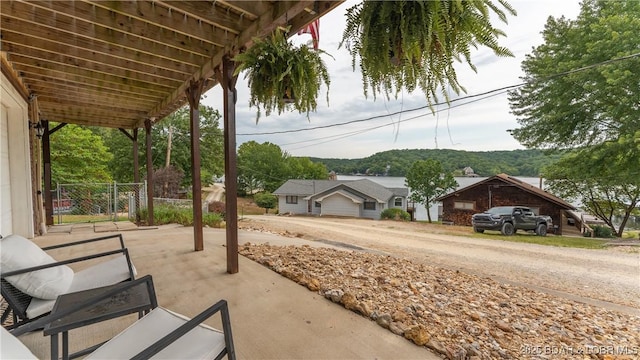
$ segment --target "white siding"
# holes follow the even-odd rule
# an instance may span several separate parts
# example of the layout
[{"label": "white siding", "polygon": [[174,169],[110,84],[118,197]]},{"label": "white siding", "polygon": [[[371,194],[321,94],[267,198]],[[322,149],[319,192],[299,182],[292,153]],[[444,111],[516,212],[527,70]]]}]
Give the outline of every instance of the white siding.
[{"label": "white siding", "polygon": [[0,215],[2,219],[0,223],[0,234],[5,235],[11,233],[30,238],[34,237],[34,223],[31,180],[28,116],[28,104],[12,86],[4,74],[0,74],[0,105],[1,109],[0,124],[0,148],[2,152],[0,163]]},{"label": "white siding", "polygon": [[286,196],[282,195],[278,195],[278,214],[286,214],[288,213],[301,215],[302,214],[308,214],[307,200],[303,200],[303,196],[298,196],[298,204],[288,204],[286,201]]},{"label": "white siding", "polygon": [[6,236],[12,233],[12,205],[10,200],[11,198],[11,181],[9,165],[8,132],[8,121],[7,110],[5,106],[0,103],[0,235]]},{"label": "white siding", "polygon": [[356,203],[351,199],[339,193],[335,193],[327,197],[322,200],[322,215],[339,216],[360,217],[360,204]]}]

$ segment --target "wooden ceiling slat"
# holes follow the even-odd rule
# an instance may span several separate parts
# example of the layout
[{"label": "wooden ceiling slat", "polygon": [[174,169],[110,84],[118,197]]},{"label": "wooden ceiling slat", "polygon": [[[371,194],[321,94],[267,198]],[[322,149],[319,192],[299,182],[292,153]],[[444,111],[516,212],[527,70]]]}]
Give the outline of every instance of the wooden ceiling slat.
[{"label": "wooden ceiling slat", "polygon": [[247,17],[248,16],[253,20],[257,19],[260,13],[261,14],[271,10],[268,2],[262,1],[248,1],[244,0],[240,1],[235,1],[217,0],[216,3],[226,7],[228,7],[240,13],[244,13]]},{"label": "wooden ceiling slat", "polygon": [[98,108],[84,109],[80,107],[70,105],[66,103],[62,104],[52,103],[47,103],[47,108],[51,109],[53,113],[60,114],[66,114],[69,116],[75,115],[76,116],[80,116],[104,118],[120,118],[124,119],[134,117],[142,118],[145,117],[146,113],[142,111],[124,111],[121,109],[114,107],[113,110],[105,110]]},{"label": "wooden ceiling slat", "polygon": [[99,85],[86,82],[79,83],[77,82],[51,78],[46,76],[32,73],[25,73],[23,77],[30,84],[29,89],[37,87],[49,90],[59,88],[63,91],[72,89],[78,92],[84,92],[92,94],[100,94],[104,97],[118,99],[122,97],[133,99],[140,99],[145,102],[156,102],[162,99],[162,93],[144,92],[135,92],[123,86],[118,86],[111,88],[106,88]]},{"label": "wooden ceiling slat", "polygon": [[211,28],[203,27],[200,21],[195,17],[173,16],[169,8],[156,2],[142,1],[128,2],[114,1],[96,1],[91,4],[97,7],[102,7],[111,11],[143,21],[151,21],[157,25],[166,29],[200,40],[210,42],[219,47],[226,47],[227,41],[231,41],[240,30],[238,28],[249,25],[239,19],[229,18],[217,18]]},{"label": "wooden ceiling slat", "polygon": [[54,43],[14,33],[6,30],[3,34],[3,50],[12,53],[18,53],[33,57],[42,52],[56,53],[67,58],[66,63],[73,64],[76,60],[83,61],[87,61],[95,63],[106,63],[116,68],[133,71],[151,76],[167,79],[182,79],[189,76],[190,72],[181,72],[152,66],[148,64],[136,62],[115,57],[107,57],[85,49],[75,48],[73,52],[58,53],[59,49]]},{"label": "wooden ceiling slat", "polygon": [[158,57],[181,62],[186,64],[197,65],[205,61],[206,57],[170,47],[169,46],[126,34],[94,24],[74,19],[68,16],[53,13],[44,9],[38,8],[25,3],[11,2],[12,12],[2,12],[2,20],[3,24],[11,19],[20,20],[27,23],[31,26],[39,27],[61,32],[61,36],[75,38],[84,38],[102,42],[113,47],[124,48]]},{"label": "wooden ceiling slat", "polygon": [[159,0],[154,2],[155,7],[163,7],[173,13],[177,13],[181,15],[186,15],[195,19],[200,22],[203,22],[219,28],[223,31],[230,32],[234,35],[238,35],[243,29],[251,24],[255,17],[248,13],[240,13],[228,7],[222,7],[217,2],[207,1],[194,2],[192,1],[167,1]]},{"label": "wooden ceiling slat", "polygon": [[29,90],[36,92],[42,96],[59,96],[62,98],[77,99],[86,99],[89,101],[103,102],[107,104],[113,103],[117,103],[132,109],[146,109],[155,104],[156,100],[140,96],[132,97],[125,94],[118,94],[105,92],[81,90],[76,88],[52,84],[51,86],[41,85],[39,84],[30,86]]},{"label": "wooden ceiling slat", "polygon": [[81,96],[76,97],[68,96],[59,96],[43,95],[38,97],[39,101],[44,101],[52,103],[63,103],[66,105],[80,108],[90,106],[95,110],[110,112],[122,112],[128,114],[134,114],[145,113],[145,109],[137,105],[131,106],[131,103],[107,101],[101,100],[101,97],[89,98],[84,98]]},{"label": "wooden ceiling slat", "polygon": [[179,72],[192,74],[198,66],[169,59],[156,57],[152,54],[138,52],[117,46],[113,46],[100,41],[95,41],[89,38],[68,36],[68,34],[57,30],[34,26],[30,23],[25,22],[18,19],[4,18],[6,17],[0,13],[0,23],[2,23],[2,34],[18,36],[18,40],[21,39],[19,36],[28,36],[24,43],[29,44],[51,43],[53,48],[57,48],[58,52],[74,54],[84,50],[94,53],[98,56],[103,56],[105,62],[109,62],[111,57],[148,65]]},{"label": "wooden ceiling slat", "polygon": [[[20,61],[18,57],[14,56],[11,59],[17,63],[37,64],[45,68],[57,68],[69,66],[92,72],[123,78],[127,78],[145,83],[157,85],[172,88],[176,86],[184,80],[185,76],[178,78],[165,78],[138,72],[132,69],[116,67],[108,64],[70,57],[64,54],[56,53],[29,48],[24,48],[19,52],[26,61]],[[42,65],[46,63],[51,65]],[[26,60],[31,58],[31,61]]]},{"label": "wooden ceiling slat", "polygon": [[[84,69],[66,65],[51,63],[43,59],[33,59],[14,54],[9,59],[16,67],[19,70],[27,72],[23,67],[29,67],[36,70],[35,72],[41,74],[48,74],[54,78],[62,78],[69,79],[68,75],[77,77],[79,82],[85,81],[95,80],[105,84],[123,84],[142,91],[148,90],[162,92],[169,91],[172,87],[168,85],[141,81],[130,77],[120,77],[107,73],[100,73],[91,71]],[[59,77],[54,74],[59,74],[65,77]]]},{"label": "wooden ceiling slat", "polygon": [[202,36],[198,39],[175,31],[172,35],[170,30],[156,25],[147,21],[141,21],[137,18],[115,12],[109,9],[80,1],[61,1],[30,1],[31,5],[39,7],[46,11],[51,11],[57,15],[68,16],[74,19],[93,24],[125,34],[150,40],[160,44],[165,44],[175,49],[193,53],[202,56],[211,57],[215,51],[216,46],[213,42],[214,34],[210,31],[202,31]]}]

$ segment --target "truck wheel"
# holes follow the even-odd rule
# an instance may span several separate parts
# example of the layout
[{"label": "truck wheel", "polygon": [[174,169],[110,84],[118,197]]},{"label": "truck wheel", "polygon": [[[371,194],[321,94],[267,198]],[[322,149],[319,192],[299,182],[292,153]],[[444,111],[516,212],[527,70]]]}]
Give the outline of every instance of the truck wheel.
[{"label": "truck wheel", "polygon": [[547,226],[544,224],[538,224],[535,230],[535,233],[539,236],[546,236],[547,232]]},{"label": "truck wheel", "polygon": [[484,233],[484,229],[480,229],[476,227],[473,227],[474,232],[479,233]]},{"label": "truck wheel", "polygon": [[501,230],[501,233],[506,236],[510,236],[514,234],[514,228],[513,224],[509,223],[504,223]]}]

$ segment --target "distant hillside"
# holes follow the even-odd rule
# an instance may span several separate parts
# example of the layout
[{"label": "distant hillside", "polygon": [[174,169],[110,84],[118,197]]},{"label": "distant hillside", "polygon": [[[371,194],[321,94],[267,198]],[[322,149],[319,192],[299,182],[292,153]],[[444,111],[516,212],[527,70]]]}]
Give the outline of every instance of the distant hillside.
[{"label": "distant hillside", "polygon": [[324,164],[329,171],[334,171],[338,174],[348,175],[353,174],[385,175],[403,177],[412,164],[417,160],[434,159],[440,161],[446,171],[451,172],[455,175],[463,175],[463,169],[470,166],[478,176],[490,176],[500,173],[505,173],[516,176],[539,176],[542,167],[557,159],[558,155],[547,155],[539,150],[521,150],[474,152],[445,149],[406,149],[402,150],[391,150],[377,153],[368,157],[360,159],[338,159],[310,158],[311,161]]}]

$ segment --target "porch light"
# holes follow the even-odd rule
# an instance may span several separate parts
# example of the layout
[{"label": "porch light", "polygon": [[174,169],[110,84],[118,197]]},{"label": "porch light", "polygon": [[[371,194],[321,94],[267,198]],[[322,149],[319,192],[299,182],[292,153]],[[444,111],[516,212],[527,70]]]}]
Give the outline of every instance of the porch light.
[{"label": "porch light", "polygon": [[44,134],[44,130],[45,130],[44,126],[42,123],[42,121],[39,121],[34,123],[32,122],[29,123],[30,127],[35,129],[37,139],[41,139]]}]

